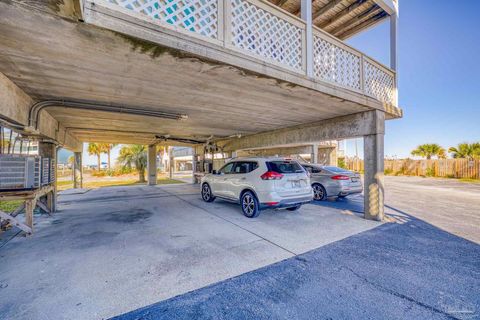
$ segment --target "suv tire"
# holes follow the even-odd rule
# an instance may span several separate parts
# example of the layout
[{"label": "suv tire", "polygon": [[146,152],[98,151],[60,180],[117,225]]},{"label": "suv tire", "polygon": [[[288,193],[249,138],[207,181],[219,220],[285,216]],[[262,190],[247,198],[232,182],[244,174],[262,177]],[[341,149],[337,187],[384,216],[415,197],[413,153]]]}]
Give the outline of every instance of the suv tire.
[{"label": "suv tire", "polygon": [[297,205],[293,207],[290,207],[286,208],[286,210],[291,211],[295,211],[299,209],[300,209],[301,205]]},{"label": "suv tire", "polygon": [[254,218],[258,216],[260,212],[259,207],[258,199],[256,197],[251,191],[245,191],[242,195],[240,201],[241,206],[243,214],[247,217],[250,218]]},{"label": "suv tire", "polygon": [[202,198],[205,202],[212,202],[216,199],[215,198],[212,194],[212,192],[210,186],[206,183],[205,182],[202,186],[201,194]]}]

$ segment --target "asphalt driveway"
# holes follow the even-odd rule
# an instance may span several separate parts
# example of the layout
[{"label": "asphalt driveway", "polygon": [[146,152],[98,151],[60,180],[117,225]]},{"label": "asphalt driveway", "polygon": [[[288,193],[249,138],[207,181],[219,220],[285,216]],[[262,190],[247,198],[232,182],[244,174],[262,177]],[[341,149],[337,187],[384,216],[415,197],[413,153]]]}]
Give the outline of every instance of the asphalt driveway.
[{"label": "asphalt driveway", "polygon": [[[452,180],[399,177],[387,177],[386,210],[392,222],[269,266],[242,275],[117,317],[116,319],[363,319],[480,319],[480,190],[477,185],[464,184]],[[345,201],[323,203],[318,206],[340,209],[344,213],[357,214],[363,210],[361,195]]]}]

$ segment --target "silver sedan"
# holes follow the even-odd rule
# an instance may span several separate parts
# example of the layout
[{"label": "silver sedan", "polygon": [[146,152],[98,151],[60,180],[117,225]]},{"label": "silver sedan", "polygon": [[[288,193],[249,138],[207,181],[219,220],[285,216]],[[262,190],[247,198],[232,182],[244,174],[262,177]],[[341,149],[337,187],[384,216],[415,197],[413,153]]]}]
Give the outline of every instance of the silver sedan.
[{"label": "silver sedan", "polygon": [[329,197],[333,196],[340,197],[345,197],[351,194],[361,193],[363,190],[361,179],[359,174],[334,166],[326,166],[311,164],[302,164],[303,167],[309,172],[311,184],[314,192],[314,200],[325,200]]}]

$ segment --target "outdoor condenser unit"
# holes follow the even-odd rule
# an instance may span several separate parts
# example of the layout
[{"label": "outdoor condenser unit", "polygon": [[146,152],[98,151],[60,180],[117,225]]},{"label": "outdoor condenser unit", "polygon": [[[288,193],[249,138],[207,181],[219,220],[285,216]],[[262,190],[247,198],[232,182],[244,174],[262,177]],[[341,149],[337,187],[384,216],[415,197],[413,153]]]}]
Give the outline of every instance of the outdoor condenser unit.
[{"label": "outdoor condenser unit", "polygon": [[41,184],[42,186],[50,184],[54,182],[55,180],[55,160],[50,158],[41,158],[41,164],[42,162],[41,171]]},{"label": "outdoor condenser unit", "polygon": [[0,155],[0,190],[8,190],[29,189],[40,188],[40,158],[32,156],[10,155]]}]

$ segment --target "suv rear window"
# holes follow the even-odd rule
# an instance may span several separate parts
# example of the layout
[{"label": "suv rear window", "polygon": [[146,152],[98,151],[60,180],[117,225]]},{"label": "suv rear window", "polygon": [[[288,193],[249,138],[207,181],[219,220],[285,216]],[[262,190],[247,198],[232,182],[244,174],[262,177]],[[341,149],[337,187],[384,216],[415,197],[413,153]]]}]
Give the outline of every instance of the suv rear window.
[{"label": "suv rear window", "polygon": [[279,173],[300,173],[305,172],[302,166],[296,162],[294,161],[267,161],[266,164],[269,171],[273,171]]}]

